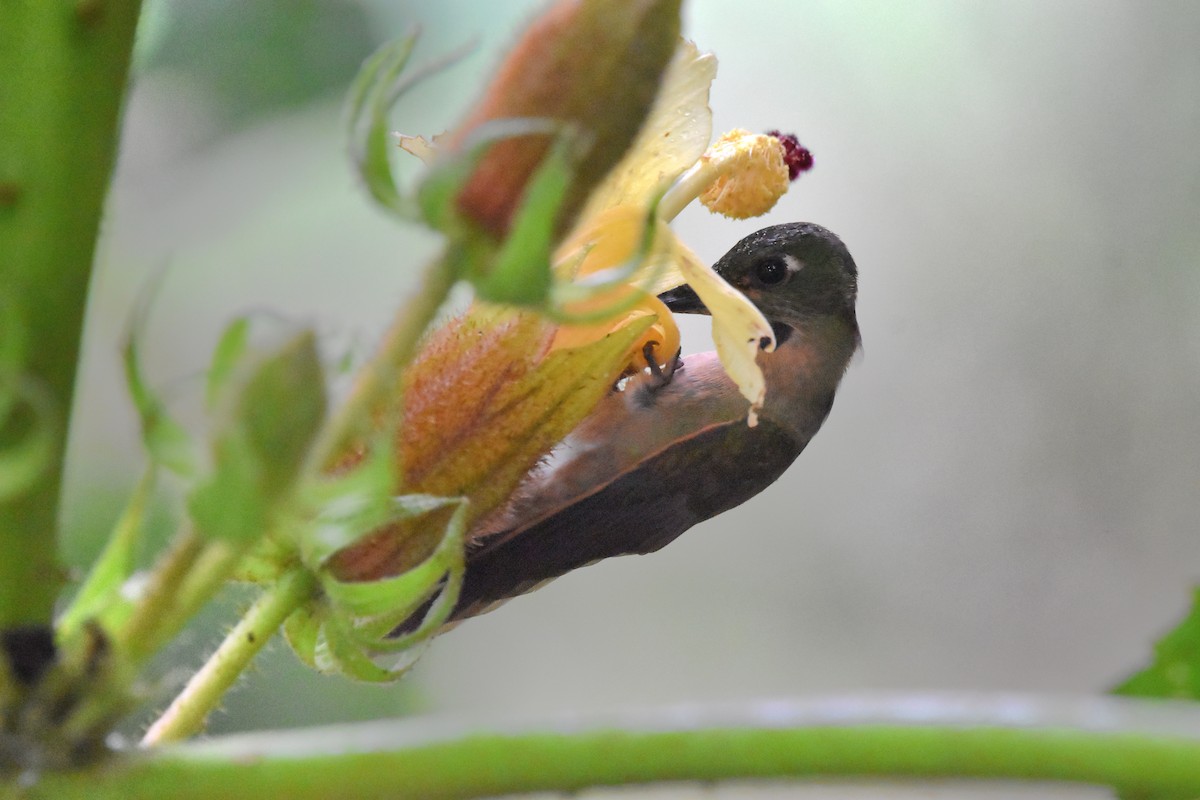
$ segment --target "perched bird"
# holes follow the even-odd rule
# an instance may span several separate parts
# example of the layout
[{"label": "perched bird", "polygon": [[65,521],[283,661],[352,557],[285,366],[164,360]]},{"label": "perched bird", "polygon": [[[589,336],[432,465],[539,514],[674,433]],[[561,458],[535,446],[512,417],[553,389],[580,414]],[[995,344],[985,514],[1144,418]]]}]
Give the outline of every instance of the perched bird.
[{"label": "perched bird", "polygon": [[[724,371],[714,352],[691,355],[671,375],[640,374],[609,395],[520,487],[504,510],[481,524],[469,537],[465,578],[451,622],[480,614],[553,578],[611,556],[656,552],[694,525],[745,502],[775,481],[801,452],[828,416],[838,384],[860,341],[855,310],[857,274],[853,259],[837,235],[813,223],[794,223],[765,228],[743,239],[715,264],[715,271],[754,302],[772,325],[778,347],[758,354],[768,390],[756,427],[747,425],[748,403]],[[694,291],[685,286],[659,296],[674,312],[707,313]]]}]

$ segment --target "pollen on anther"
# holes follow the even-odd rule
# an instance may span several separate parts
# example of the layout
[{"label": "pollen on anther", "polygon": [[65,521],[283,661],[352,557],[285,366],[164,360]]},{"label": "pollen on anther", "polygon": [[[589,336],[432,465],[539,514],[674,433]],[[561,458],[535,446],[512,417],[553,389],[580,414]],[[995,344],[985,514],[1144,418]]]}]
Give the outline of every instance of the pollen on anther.
[{"label": "pollen on anther", "polygon": [[789,180],[793,181],[803,172],[810,170],[814,164],[814,158],[811,151],[801,145],[794,134],[785,134],[777,130],[767,131],[767,135],[777,138],[783,145],[785,153],[785,160],[789,173]]}]

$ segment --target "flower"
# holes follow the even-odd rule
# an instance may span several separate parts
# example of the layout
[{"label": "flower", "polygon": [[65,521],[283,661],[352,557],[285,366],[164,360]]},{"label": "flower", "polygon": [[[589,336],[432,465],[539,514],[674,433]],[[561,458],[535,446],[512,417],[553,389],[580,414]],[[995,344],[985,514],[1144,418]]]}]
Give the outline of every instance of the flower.
[{"label": "flower", "polygon": [[[550,120],[583,131],[578,162],[560,212],[560,223],[566,228],[592,191],[628,149],[659,89],[662,71],[671,58],[680,34],[680,0],[560,0],[536,18],[498,69],[496,77],[466,120],[447,136],[446,150],[462,151],[487,124],[503,120]],[[458,211],[499,241],[507,235],[527,184],[548,153],[553,137],[544,130],[537,134],[508,137],[490,144],[457,197]]]},{"label": "flower", "polygon": [[[748,423],[753,426],[765,397],[765,381],[755,359],[759,350],[773,350],[776,341],[769,323],[745,296],[731,287],[672,233],[666,224],[697,197],[708,209],[737,219],[761,215],[771,209],[803,167],[797,169],[798,153],[811,157],[792,137],[732,130],[706,149],[712,128],[707,94],[717,67],[713,55],[700,53],[692,42],[682,42],[666,72],[662,88],[643,129],[622,161],[594,192],[577,225],[560,246],[555,258],[560,278],[578,281],[608,273],[620,273],[620,266],[638,263],[637,269],[626,269],[623,282],[566,306],[567,313],[590,318],[606,307],[622,311],[609,319],[561,326],[552,347],[574,347],[610,332],[634,315],[654,315],[657,319],[636,343],[630,357],[630,369],[648,368],[650,357],[663,366],[678,352],[679,334],[672,317],[655,295],[686,282],[691,285],[713,315],[713,339],[725,369],[749,402]],[[656,202],[654,196],[669,185]]]},{"label": "flower", "polygon": [[[765,396],[765,382],[755,360],[759,350],[774,348],[773,330],[757,308],[700,260],[667,225],[691,201],[700,198],[711,209],[737,218],[765,213],[788,187],[788,151],[779,137],[733,130],[710,148],[711,122],[708,95],[717,59],[678,39],[677,49],[662,75],[662,85],[637,135],[605,179],[591,185],[569,231],[557,239],[551,255],[552,287],[545,304],[530,311],[478,301],[462,316],[430,335],[416,360],[405,369],[405,409],[396,444],[402,494],[466,498],[468,527],[502,504],[526,472],[585,417],[619,376],[651,366],[667,366],[679,349],[679,330],[657,294],[688,282],[713,315],[713,337],[725,368],[748,401],[750,425]],[[433,550],[441,533],[416,519],[385,526],[332,556],[328,565],[339,581],[373,580],[407,570]],[[463,207],[466,188],[457,193],[460,214],[489,232],[520,239],[519,228],[506,228],[518,206],[511,183],[502,179],[494,188],[503,203]],[[431,141],[402,136],[402,148],[436,165],[455,158],[452,133]],[[499,215],[471,216],[482,209],[503,209]],[[482,174],[476,168],[466,176],[467,188]]]}]

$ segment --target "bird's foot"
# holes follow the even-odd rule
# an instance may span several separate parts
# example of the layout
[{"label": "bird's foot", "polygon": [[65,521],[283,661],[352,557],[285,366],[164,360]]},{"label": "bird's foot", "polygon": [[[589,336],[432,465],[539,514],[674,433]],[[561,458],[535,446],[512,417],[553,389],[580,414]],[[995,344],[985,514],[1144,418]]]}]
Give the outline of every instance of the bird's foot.
[{"label": "bird's foot", "polygon": [[650,373],[654,380],[649,386],[655,391],[660,390],[669,384],[676,371],[684,366],[681,357],[681,349],[677,350],[665,366],[660,366],[654,353],[655,343],[651,342],[646,344],[643,348],[642,354],[649,368]]}]

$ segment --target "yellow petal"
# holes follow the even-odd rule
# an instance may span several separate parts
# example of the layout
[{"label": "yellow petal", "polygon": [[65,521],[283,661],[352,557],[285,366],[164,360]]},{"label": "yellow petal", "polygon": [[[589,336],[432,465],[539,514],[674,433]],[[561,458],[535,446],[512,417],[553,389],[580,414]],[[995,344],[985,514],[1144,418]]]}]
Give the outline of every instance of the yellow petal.
[{"label": "yellow petal", "polygon": [[[651,279],[656,272],[672,269],[670,263],[679,246],[674,233],[664,224],[659,224],[650,250],[637,270],[619,285],[607,290],[598,290],[585,299],[569,303],[564,310],[579,317],[595,315],[612,308],[615,312],[610,318],[584,324],[565,324],[560,327],[552,344],[553,349],[577,346],[598,339],[623,326],[633,317],[654,315],[657,319],[633,345],[630,355],[630,369],[640,370],[648,365],[643,353],[645,345],[652,344],[656,361],[663,367],[678,352],[680,339],[678,329],[669,311],[654,294],[641,289],[641,284]],[[636,257],[642,244],[646,223],[646,211],[632,206],[625,205],[609,209],[592,219],[586,227],[573,233],[563,244],[556,255],[557,269],[574,279],[620,268]]]},{"label": "yellow petal", "polygon": [[760,349],[774,350],[774,336],[769,324],[758,309],[740,292],[732,287],[680,243],[676,260],[686,280],[712,314],[713,322],[713,337],[719,357],[726,372],[751,404],[747,423],[753,427],[757,422],[757,412],[764,402],[766,390],[764,377],[755,360]]},{"label": "yellow petal", "polygon": [[428,140],[421,136],[413,136],[401,134],[398,137],[398,144],[400,148],[419,159],[427,165],[433,163],[438,153],[438,140],[441,135],[435,136]]},{"label": "yellow petal", "polygon": [[645,123],[624,157],[593,192],[581,216],[585,220],[593,218],[605,210],[623,204],[643,205],[657,192],[699,159],[708,146],[712,133],[712,115],[708,104],[709,90],[716,73],[717,61],[713,54],[702,54],[690,41],[681,41],[665,73],[661,87]]},{"label": "yellow petal", "polygon": [[665,368],[670,360],[678,353],[680,346],[680,333],[668,309],[657,297],[640,293],[642,297],[634,306],[609,319],[594,324],[563,324],[557,330],[551,345],[551,351],[580,347],[602,339],[611,333],[632,324],[633,320],[652,315],[656,319],[634,340],[630,348],[627,371],[639,371],[650,366],[643,352],[647,344],[654,346],[652,352],[658,365]]}]

